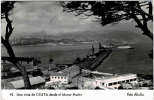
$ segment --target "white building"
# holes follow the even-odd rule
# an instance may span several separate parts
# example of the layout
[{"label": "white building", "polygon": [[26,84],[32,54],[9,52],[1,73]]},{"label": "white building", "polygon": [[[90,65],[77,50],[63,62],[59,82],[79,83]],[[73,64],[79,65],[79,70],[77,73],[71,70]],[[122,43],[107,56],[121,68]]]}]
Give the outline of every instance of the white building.
[{"label": "white building", "polygon": [[68,74],[61,73],[57,73],[54,72],[50,73],[50,81],[49,81],[45,83],[45,87],[50,88],[48,87],[52,87],[57,88],[63,84],[64,86],[64,84],[68,84],[69,80],[68,76],[66,75]]},{"label": "white building", "polygon": [[73,65],[73,66],[65,68],[65,69],[58,72],[51,72],[50,75],[50,82],[60,82],[66,84],[70,81],[69,80],[73,79],[71,78],[79,74],[80,73],[80,69],[79,66]]},{"label": "white building", "polygon": [[125,74],[121,75],[117,75],[112,77],[106,78],[105,78],[100,82],[98,81],[100,86],[101,85],[102,85],[106,87],[114,88],[118,88],[118,87],[122,85],[120,84],[127,83],[137,83],[137,75],[135,74]]},{"label": "white building", "polygon": [[136,74],[122,74],[124,75],[119,75],[113,76],[102,78],[94,78],[92,79],[88,78],[84,78],[82,79],[83,83],[83,87],[87,87],[96,88],[97,87],[101,88],[108,87],[106,88],[116,89],[120,86],[122,85],[120,84],[127,83],[137,83],[137,78]]},{"label": "white building", "polygon": [[51,73],[50,76],[50,82],[59,82],[65,84],[69,83],[68,82],[68,78],[67,74],[61,73]]},{"label": "white building", "polygon": [[79,66],[73,65],[73,66],[65,68],[65,69],[58,72],[51,72],[50,75],[50,81],[48,82],[46,82],[46,87],[52,87],[55,83],[60,85],[63,84],[68,84],[71,80],[71,79],[80,73],[80,69]]}]

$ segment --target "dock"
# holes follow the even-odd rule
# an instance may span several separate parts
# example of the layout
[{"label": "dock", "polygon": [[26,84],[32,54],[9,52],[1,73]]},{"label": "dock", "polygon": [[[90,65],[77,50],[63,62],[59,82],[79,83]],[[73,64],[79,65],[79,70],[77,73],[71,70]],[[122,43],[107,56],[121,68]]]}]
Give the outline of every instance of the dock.
[{"label": "dock", "polygon": [[103,49],[105,48],[102,49],[98,51],[100,52],[94,53],[91,55],[85,58],[80,62],[76,65],[80,66],[80,68],[91,70],[95,70],[107,57],[111,54],[112,50],[113,49],[107,48]]}]

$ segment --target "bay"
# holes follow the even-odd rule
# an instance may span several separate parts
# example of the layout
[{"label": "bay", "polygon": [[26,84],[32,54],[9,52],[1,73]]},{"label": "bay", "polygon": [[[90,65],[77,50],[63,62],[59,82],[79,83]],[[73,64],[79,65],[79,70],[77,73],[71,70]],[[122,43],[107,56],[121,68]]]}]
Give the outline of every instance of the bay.
[{"label": "bay", "polygon": [[[152,46],[148,44],[148,45],[145,44],[146,45],[142,46],[143,44],[134,44],[136,45],[131,45],[136,48],[134,49],[125,49],[113,50],[112,54],[99,66],[98,67],[96,70],[101,72],[118,73],[138,73],[149,74],[153,74],[153,60],[149,58],[148,54],[151,49]],[[91,52],[91,44],[70,45],[59,45],[45,44],[41,44],[39,45],[33,45],[17,46],[13,46],[14,51],[16,55],[16,56],[31,57],[36,57],[40,59],[43,64],[44,64],[48,63],[50,58],[53,58],[55,64],[71,64],[76,58],[77,57],[83,58]],[[7,56],[7,53],[4,47],[3,48],[2,46],[1,51],[2,56]],[[95,44],[95,48],[98,48],[98,46],[99,45]]]}]

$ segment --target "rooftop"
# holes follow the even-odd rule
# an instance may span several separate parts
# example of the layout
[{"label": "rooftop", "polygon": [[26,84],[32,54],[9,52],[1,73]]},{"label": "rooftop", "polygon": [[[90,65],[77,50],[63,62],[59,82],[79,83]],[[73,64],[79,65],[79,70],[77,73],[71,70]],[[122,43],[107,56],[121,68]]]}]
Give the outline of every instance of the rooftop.
[{"label": "rooftop", "polygon": [[[45,83],[45,79],[40,76],[36,76],[38,77],[31,77],[30,80],[31,85],[37,85],[35,84]],[[15,89],[24,88],[24,83],[23,79],[19,80],[8,82],[11,84],[12,84]]]},{"label": "rooftop", "polygon": [[51,71],[50,76],[67,76],[67,73],[63,73],[59,72],[55,73],[57,72],[52,72]]},{"label": "rooftop", "polygon": [[96,78],[99,79],[107,80],[119,78],[132,77],[136,77],[136,74],[129,73],[127,74],[123,74],[111,76],[102,78]]},{"label": "rooftop", "polygon": [[67,68],[66,68],[63,70],[59,71],[59,72],[67,74],[73,71],[77,71],[79,68],[80,70],[79,66],[74,65],[72,66],[71,66]]}]

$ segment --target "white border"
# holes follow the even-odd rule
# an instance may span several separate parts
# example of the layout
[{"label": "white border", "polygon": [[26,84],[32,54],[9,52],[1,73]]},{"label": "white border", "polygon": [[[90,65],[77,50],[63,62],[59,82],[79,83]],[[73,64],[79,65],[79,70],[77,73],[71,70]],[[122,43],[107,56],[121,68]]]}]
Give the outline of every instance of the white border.
[{"label": "white border", "polygon": [[[84,99],[84,100],[88,99],[89,100],[122,100],[154,100],[154,91],[152,90],[1,90],[0,97],[1,100],[23,100],[34,99],[43,100],[41,99],[48,100],[80,100],[78,99],[82,100]],[[53,93],[60,94],[64,93],[68,94],[72,94],[72,96],[17,96],[18,93],[23,94],[30,94],[35,93],[33,94],[42,93],[46,93],[48,94]],[[97,0],[100,1],[138,1],[140,0]],[[84,0],[44,0],[47,1],[86,1]],[[14,0],[17,1],[44,1],[42,0]],[[134,96],[135,93],[142,94],[145,96]],[[82,94],[79,96],[73,96],[73,93],[78,94]],[[128,96],[129,92],[131,94],[133,94],[133,96]],[[13,0],[1,0],[4,1],[15,1]],[[9,95],[12,93],[15,95],[13,96]],[[0,50],[0,56],[1,54],[1,48]],[[1,87],[1,81],[0,83],[0,89]],[[89,1],[94,1],[92,0],[86,0]],[[1,72],[0,70],[0,74],[1,76]],[[142,0],[141,1],[145,1],[143,0]],[[1,26],[0,28],[1,30]],[[154,72],[154,69],[153,70]]]}]

